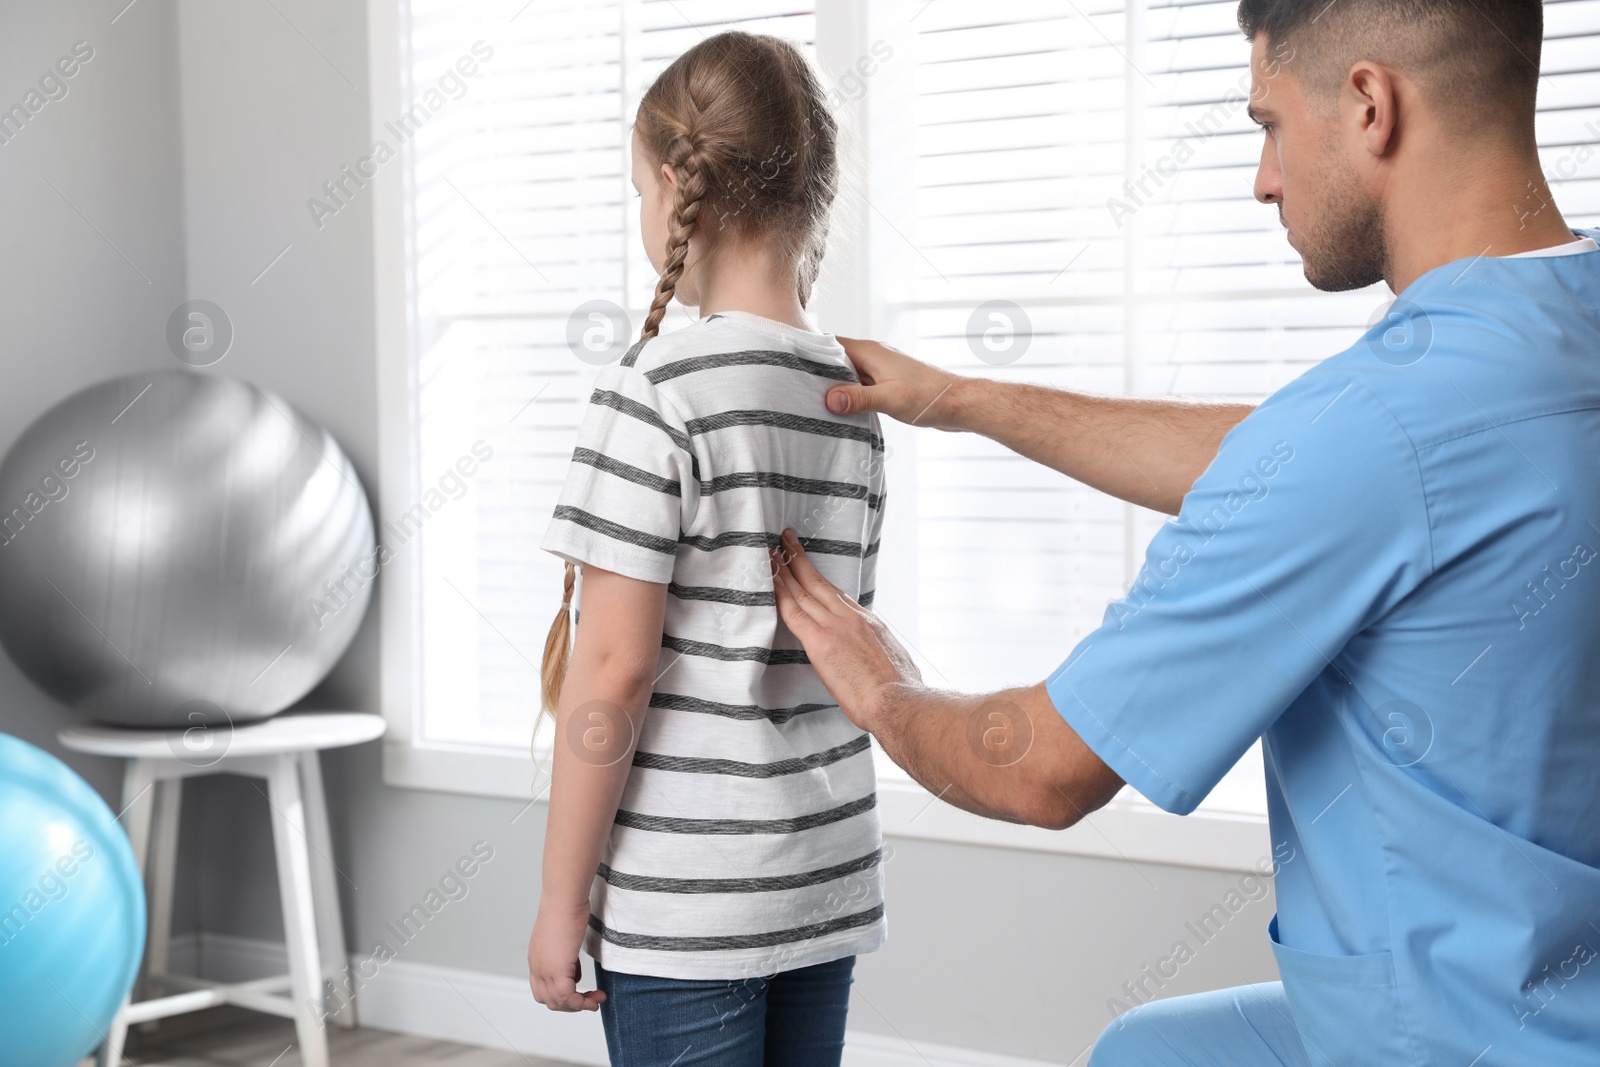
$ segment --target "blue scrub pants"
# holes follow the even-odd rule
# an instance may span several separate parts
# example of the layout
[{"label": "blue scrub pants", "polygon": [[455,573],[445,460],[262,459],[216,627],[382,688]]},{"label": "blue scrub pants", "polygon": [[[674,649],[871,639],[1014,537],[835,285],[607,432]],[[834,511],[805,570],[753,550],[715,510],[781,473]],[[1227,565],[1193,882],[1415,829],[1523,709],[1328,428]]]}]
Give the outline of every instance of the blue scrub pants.
[{"label": "blue scrub pants", "polygon": [[1232,988],[1150,1002],[1125,1012],[1109,1025],[1095,1045],[1087,1067],[1310,1067],[1280,981]]}]

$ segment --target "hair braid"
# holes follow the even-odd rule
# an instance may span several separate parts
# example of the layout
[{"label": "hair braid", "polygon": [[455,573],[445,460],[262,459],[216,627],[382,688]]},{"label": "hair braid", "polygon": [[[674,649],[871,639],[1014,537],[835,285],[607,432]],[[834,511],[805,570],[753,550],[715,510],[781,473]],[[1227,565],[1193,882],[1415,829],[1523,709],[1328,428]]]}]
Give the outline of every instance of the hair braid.
[{"label": "hair braid", "polygon": [[[770,241],[797,260],[797,297],[807,306],[825,247],[828,211],[838,189],[837,132],[821,82],[796,46],[773,37],[730,31],[701,41],[669,65],[649,87],[639,105],[636,130],[651,161],[672,166],[677,185],[668,224],[666,256],[640,336],[654,339],[686,270],[691,241],[699,234],[698,254],[705,255],[724,230],[733,238]],[[573,643],[576,566],[565,567],[561,605],[547,636],[541,668],[541,694],[544,708],[554,716],[567,675]],[[699,225],[706,210],[718,213],[717,234]]]},{"label": "hair braid", "polygon": [[[705,167],[700,152],[686,133],[678,142],[679,151],[673,154],[682,161],[674,164],[679,179],[674,206],[669,225],[668,252],[651,307],[641,332],[642,339],[657,336],[660,323],[684,270],[689,245],[706,193]],[[569,667],[572,630],[571,605],[575,582],[575,566],[569,562],[565,566],[562,603],[547,635],[541,666],[543,708],[554,716]]]},{"label": "hair braid", "polygon": [[707,192],[706,169],[702,151],[691,132],[685,132],[674,143],[668,161],[674,168],[678,179],[673,209],[668,224],[667,253],[651,305],[641,331],[642,340],[658,336],[661,321],[684,271],[690,242]]},{"label": "hair braid", "polygon": [[554,716],[569,665],[572,624],[572,602],[575,588],[576,567],[569,561],[565,566],[561,604],[547,635],[541,665],[541,694],[544,709]]}]

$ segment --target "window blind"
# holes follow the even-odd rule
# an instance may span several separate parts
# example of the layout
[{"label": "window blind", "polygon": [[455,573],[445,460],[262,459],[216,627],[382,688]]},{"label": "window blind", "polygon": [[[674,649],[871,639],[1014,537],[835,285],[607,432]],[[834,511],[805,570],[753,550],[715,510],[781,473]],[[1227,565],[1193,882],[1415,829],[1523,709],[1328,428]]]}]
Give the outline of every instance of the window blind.
[{"label": "window blind", "polygon": [[[859,131],[865,174],[876,200],[863,214],[893,219],[865,249],[875,266],[892,262],[884,322],[922,357],[963,372],[1113,393],[1209,395],[1258,400],[1349,342],[1389,295],[1381,288],[1331,296],[1310,289],[1272,211],[1251,199],[1261,135],[1245,116],[1248,51],[1234,28],[1235,2],[993,0],[980,6],[926,0],[868,5],[827,6],[824,17],[894,25],[895,54],[871,75],[867,98],[908,101]],[[566,335],[575,309],[598,299],[622,308],[635,335],[655,282],[640,246],[624,141],[640,93],[665,63],[705,35],[736,26],[813,45],[819,17],[810,6],[751,0],[536,0],[524,10],[410,0],[406,28],[408,94],[417,101],[480,39],[495,52],[413,135],[406,179],[415,327],[418,501],[480,440],[494,452],[402,548],[422,553],[422,739],[432,742],[524,746],[536,705],[536,666],[559,593],[560,567],[536,548],[556,498],[593,368],[573,355]],[[937,673],[929,680],[974,689],[1042,679],[1126,587],[1162,517],[1110,500],[976,438],[919,431],[908,460],[890,460],[891,514],[914,515],[914,535],[901,542],[915,594],[893,620]],[[1550,0],[1538,123],[1542,162],[1573,225],[1600,221],[1600,0]],[[996,365],[981,359],[968,338],[980,304],[1010,300],[1032,323],[1022,358]],[[1260,766],[1247,760],[1207,803],[1217,810],[1260,811]],[[686,321],[674,307],[665,329]]]},{"label": "window blind", "polygon": [[[804,6],[761,0],[540,0],[521,9],[438,0],[410,0],[406,68],[410,99],[420,100],[476,41],[487,43],[494,55],[414,133],[407,184],[417,359],[416,412],[419,501],[480,441],[492,451],[456,498],[447,492],[417,538],[396,550],[421,552],[421,739],[429,743],[526,746],[538,706],[538,671],[546,631],[559,603],[562,566],[538,548],[561,486],[596,367],[575,355],[568,330],[614,331],[624,346],[636,337],[656,281],[640,244],[626,139],[642,91],[667,63],[704,37],[731,27],[781,36],[810,46],[816,17]],[[580,312],[595,301],[621,312],[624,320]],[[675,307],[663,331],[688,321]]]}]

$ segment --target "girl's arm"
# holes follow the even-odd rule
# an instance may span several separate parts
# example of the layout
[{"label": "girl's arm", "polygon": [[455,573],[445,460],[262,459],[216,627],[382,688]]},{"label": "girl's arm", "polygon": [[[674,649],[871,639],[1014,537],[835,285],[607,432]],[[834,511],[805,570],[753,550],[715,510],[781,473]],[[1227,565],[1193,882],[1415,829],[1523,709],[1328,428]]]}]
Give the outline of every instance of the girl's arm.
[{"label": "girl's arm", "polygon": [[585,566],[580,620],[568,673],[557,709],[551,786],[538,914],[529,944],[530,985],[537,1001],[556,1011],[596,1010],[605,997],[600,991],[577,992],[578,956],[588,923],[590,890],[622,795],[638,734],[654,683],[662,640],[666,585],[642,581]]}]

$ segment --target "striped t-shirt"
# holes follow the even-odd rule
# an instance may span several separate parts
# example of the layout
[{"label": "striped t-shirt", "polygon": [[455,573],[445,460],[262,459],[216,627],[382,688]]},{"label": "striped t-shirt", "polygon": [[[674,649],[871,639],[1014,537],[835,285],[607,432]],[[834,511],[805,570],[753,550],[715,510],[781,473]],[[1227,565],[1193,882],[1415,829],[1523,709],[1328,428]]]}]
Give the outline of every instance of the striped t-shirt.
[{"label": "striped t-shirt", "polygon": [[864,604],[871,602],[883,506],[883,441],[876,416],[835,416],[822,403],[829,384],[859,380],[834,339],[740,312],[723,312],[637,346],[597,376],[563,492],[543,548],[573,562],[668,586],[658,675],[605,857],[593,885],[587,949],[606,969],[684,979],[745,978],[808,966],[875,949],[884,939],[881,836],[869,739],[838,708],[775,610],[768,552],[786,526],[795,529],[820,572]]}]

